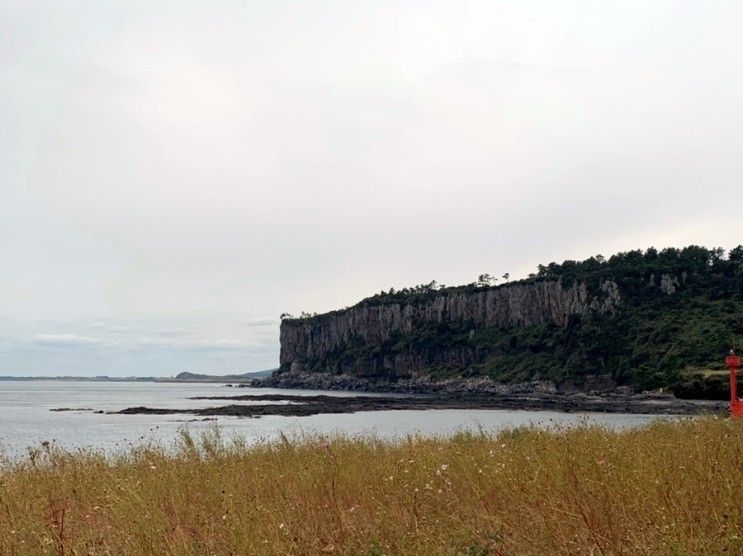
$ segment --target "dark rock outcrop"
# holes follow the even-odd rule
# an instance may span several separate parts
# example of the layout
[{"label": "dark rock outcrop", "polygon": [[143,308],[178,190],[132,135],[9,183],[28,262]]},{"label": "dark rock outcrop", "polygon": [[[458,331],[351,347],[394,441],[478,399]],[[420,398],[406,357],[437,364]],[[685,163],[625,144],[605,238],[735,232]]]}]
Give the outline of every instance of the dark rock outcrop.
[{"label": "dark rock outcrop", "polygon": [[542,409],[568,411],[613,412],[655,414],[722,414],[725,410],[725,403],[717,402],[679,400],[671,396],[617,392],[599,394],[587,392],[558,393],[552,388],[541,388],[537,385],[513,385],[486,396],[462,394],[455,395],[399,396],[372,396],[284,395],[285,394],[198,397],[192,399],[228,402],[228,405],[190,409],[133,407],[115,412],[121,414],[191,414],[199,416],[226,416],[259,417],[267,415],[305,416],[323,413],[328,414],[350,413],[364,411],[453,409]]}]

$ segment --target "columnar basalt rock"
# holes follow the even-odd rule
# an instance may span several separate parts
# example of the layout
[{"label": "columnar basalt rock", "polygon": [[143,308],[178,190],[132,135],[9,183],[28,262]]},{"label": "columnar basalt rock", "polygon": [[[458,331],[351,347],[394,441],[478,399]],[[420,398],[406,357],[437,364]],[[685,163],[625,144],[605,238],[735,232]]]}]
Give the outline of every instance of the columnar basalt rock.
[{"label": "columnar basalt rock", "polygon": [[[575,283],[568,287],[559,281],[543,281],[467,291],[443,291],[406,303],[364,303],[348,309],[302,319],[286,319],[282,321],[280,331],[281,350],[280,361],[283,370],[301,370],[304,363],[310,361],[316,362],[336,350],[342,349],[355,342],[370,347],[381,345],[397,334],[404,336],[413,332],[416,327],[429,324],[468,323],[474,328],[508,328],[547,324],[566,326],[571,316],[593,311],[604,313],[613,312],[622,299],[617,284],[611,281],[603,282],[596,296],[591,296],[585,283]],[[385,356],[373,364],[393,371],[421,369],[432,363],[431,353],[406,353]],[[460,349],[434,357],[436,363],[466,366],[474,362],[476,355],[473,351]]]},{"label": "columnar basalt rock", "polygon": [[678,278],[671,276],[667,274],[663,274],[661,278],[660,288],[663,293],[667,295],[671,295],[674,294],[679,286],[679,282]]}]

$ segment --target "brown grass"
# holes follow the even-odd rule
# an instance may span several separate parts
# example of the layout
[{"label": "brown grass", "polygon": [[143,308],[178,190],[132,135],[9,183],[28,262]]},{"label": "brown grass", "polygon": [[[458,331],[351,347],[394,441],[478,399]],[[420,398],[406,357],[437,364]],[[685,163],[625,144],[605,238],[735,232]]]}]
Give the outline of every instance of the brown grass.
[{"label": "brown grass", "polygon": [[239,442],[224,442],[216,430],[197,440],[184,433],[178,452],[146,447],[112,458],[89,452],[66,453],[46,446],[34,451],[25,460],[0,463],[0,551],[4,554],[410,554],[743,554],[743,423],[713,418],[655,424],[621,433],[591,426],[555,431],[519,429],[498,435],[462,434],[448,440],[413,438],[398,442],[338,438],[328,441],[316,438],[246,447]]}]

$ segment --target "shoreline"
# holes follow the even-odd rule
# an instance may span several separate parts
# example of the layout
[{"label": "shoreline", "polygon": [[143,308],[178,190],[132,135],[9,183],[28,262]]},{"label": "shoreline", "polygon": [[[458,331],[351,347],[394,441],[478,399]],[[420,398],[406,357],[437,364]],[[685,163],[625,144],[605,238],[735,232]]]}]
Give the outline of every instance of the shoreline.
[{"label": "shoreline", "polygon": [[[165,408],[138,406],[112,412],[120,414],[188,414],[201,417],[221,416],[259,417],[268,415],[293,416],[351,413],[367,411],[452,409],[475,410],[541,410],[545,411],[677,415],[721,415],[727,413],[727,403],[720,401],[679,399],[670,394],[656,393],[635,393],[623,388],[590,391],[560,390],[550,383],[539,382],[503,385],[483,378],[459,379],[437,382],[419,378],[388,382],[371,381],[345,375],[333,375],[317,373],[282,373],[273,376],[234,385],[239,388],[268,388],[343,391],[355,394],[351,396],[275,394],[253,394],[222,396],[200,396],[189,399],[221,401],[226,404],[203,408]],[[250,405],[228,402],[255,402]]]},{"label": "shoreline", "polygon": [[295,372],[279,372],[235,387],[297,389],[339,391],[381,394],[402,394],[445,398],[449,400],[467,400],[469,404],[480,403],[483,409],[514,409],[555,410],[567,412],[594,412],[695,415],[702,414],[727,414],[729,404],[725,401],[688,399],[677,398],[670,393],[648,392],[635,392],[627,387],[609,387],[605,384],[597,384],[591,389],[560,388],[546,381],[506,384],[495,382],[486,377],[458,378],[436,381],[425,375],[392,381],[374,380],[343,374]]}]

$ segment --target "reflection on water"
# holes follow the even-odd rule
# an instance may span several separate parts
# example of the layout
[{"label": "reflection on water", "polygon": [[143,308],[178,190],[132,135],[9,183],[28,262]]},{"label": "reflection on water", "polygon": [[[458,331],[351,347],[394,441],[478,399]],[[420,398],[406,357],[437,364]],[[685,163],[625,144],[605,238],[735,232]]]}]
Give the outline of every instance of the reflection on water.
[{"label": "reflection on water", "polygon": [[[429,435],[445,435],[465,429],[483,429],[487,431],[532,424],[540,426],[569,425],[585,421],[615,427],[637,426],[655,419],[666,419],[670,417],[627,414],[576,413],[572,414],[548,411],[494,410],[405,410],[316,415],[305,417],[266,416],[258,418],[220,417],[208,420],[196,420],[190,415],[111,415],[94,413],[99,410],[108,411],[137,406],[172,408],[198,408],[237,402],[188,399],[195,396],[286,393],[294,395],[326,394],[331,395],[354,395],[335,392],[265,389],[230,389],[218,384],[110,382],[20,381],[0,381],[0,445],[5,453],[11,455],[24,454],[26,447],[48,440],[66,448],[95,448],[107,450],[119,450],[131,445],[151,442],[170,443],[175,439],[178,429],[184,426],[195,432],[217,423],[226,436],[238,435],[250,441],[275,438],[282,432],[287,435],[322,434],[375,435],[388,439],[414,433]],[[52,411],[59,408],[83,408],[87,410]]]}]

